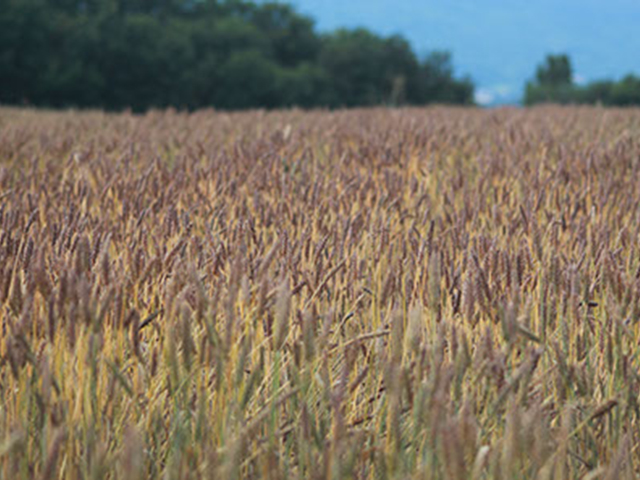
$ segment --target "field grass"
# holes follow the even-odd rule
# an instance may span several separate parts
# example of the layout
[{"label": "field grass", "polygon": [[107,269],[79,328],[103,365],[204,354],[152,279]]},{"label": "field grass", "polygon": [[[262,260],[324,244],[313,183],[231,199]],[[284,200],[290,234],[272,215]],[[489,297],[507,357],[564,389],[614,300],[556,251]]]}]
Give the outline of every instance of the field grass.
[{"label": "field grass", "polygon": [[414,109],[323,112],[176,113],[155,111],[144,116],[0,109],[0,479],[194,479],[201,478],[346,479],[635,479],[640,469],[640,111],[545,107],[531,110]]}]

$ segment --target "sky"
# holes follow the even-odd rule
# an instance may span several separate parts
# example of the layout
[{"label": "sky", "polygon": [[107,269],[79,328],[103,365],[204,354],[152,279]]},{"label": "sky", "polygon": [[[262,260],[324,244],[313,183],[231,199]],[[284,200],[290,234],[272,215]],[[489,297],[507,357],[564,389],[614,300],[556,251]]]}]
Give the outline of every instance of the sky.
[{"label": "sky", "polygon": [[386,0],[292,0],[298,10],[314,18],[320,32],[342,27],[364,26],[382,35],[400,34],[409,40],[417,54],[423,55],[433,50],[450,50],[457,74],[470,74],[476,85],[476,100],[482,104],[514,103],[520,100],[525,82],[533,76],[536,67],[548,53],[569,53],[573,64],[574,80],[578,83],[605,78],[617,79],[628,73],[640,74],[640,0]]}]

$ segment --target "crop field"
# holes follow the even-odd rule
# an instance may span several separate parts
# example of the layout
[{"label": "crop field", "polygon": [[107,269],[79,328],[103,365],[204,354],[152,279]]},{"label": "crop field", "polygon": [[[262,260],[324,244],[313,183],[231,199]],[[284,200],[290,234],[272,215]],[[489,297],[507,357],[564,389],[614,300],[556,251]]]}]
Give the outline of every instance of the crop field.
[{"label": "crop field", "polygon": [[640,473],[640,111],[569,107],[486,110],[436,107],[428,109],[252,112],[241,113],[157,111],[142,115],[0,109],[0,479],[442,479],[632,479]]}]

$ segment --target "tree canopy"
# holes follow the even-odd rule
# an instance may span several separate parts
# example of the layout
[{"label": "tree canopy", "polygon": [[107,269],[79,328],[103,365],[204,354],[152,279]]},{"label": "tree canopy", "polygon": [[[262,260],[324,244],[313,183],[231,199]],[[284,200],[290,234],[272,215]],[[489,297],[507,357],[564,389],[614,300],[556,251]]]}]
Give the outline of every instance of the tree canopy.
[{"label": "tree canopy", "polygon": [[621,106],[640,105],[640,77],[629,74],[618,81],[610,80],[598,80],[582,85],[577,85],[573,78],[573,70],[570,59],[566,54],[560,55],[548,55],[543,63],[537,67],[534,81],[527,82],[523,104],[528,105],[540,103],[580,104],[599,104],[613,106]]},{"label": "tree canopy", "polygon": [[399,36],[383,37],[365,29],[341,30],[326,34],[317,33],[312,19],[281,3],[256,3],[240,0],[0,0],[0,103],[56,107],[93,107],[142,111],[151,108],[171,107],[190,109],[213,106],[220,109],[268,108],[294,106],[323,107],[442,103],[469,104],[473,102],[473,84],[469,78],[458,78],[454,75],[449,54],[436,52],[422,59],[418,57],[406,40]]}]

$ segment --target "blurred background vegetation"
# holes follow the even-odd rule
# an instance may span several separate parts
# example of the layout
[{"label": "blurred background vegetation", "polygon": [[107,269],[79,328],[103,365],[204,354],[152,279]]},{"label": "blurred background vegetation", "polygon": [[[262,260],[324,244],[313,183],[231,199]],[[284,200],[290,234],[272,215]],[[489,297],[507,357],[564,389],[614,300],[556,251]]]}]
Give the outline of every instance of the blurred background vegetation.
[{"label": "blurred background vegetation", "polygon": [[[63,108],[68,107],[142,111],[152,108],[194,109],[208,107],[227,109],[298,107],[348,107],[378,105],[474,104],[474,84],[470,78],[456,75],[450,53],[438,51],[419,56],[401,35],[383,36],[363,28],[318,32],[313,20],[286,3],[233,0],[0,0],[0,104]],[[568,55],[549,55],[525,87],[522,103],[597,104],[619,106],[640,105],[640,77],[628,75],[618,81],[606,80],[576,84]]]},{"label": "blurred background vegetation", "polygon": [[340,30],[326,34],[316,32],[313,20],[296,12],[292,7],[281,3],[257,3],[235,0],[0,0],[0,103],[54,107],[96,107],[114,110],[130,108],[135,111],[167,107],[191,109],[211,106],[222,109],[293,107],[339,107],[438,103],[469,104],[473,102],[474,86],[469,78],[459,78],[454,75],[450,54],[436,51],[420,59],[402,36],[383,37],[364,29]]},{"label": "blurred background vegetation", "polygon": [[570,58],[566,54],[548,55],[543,63],[536,70],[535,78],[526,85],[523,104],[528,105],[539,103],[575,104],[598,104],[610,106],[627,106],[640,104],[640,77],[630,74],[617,81],[611,80],[599,80],[580,85],[575,83]]}]

